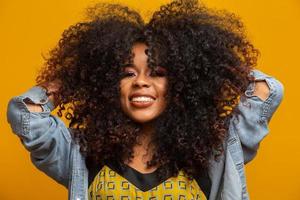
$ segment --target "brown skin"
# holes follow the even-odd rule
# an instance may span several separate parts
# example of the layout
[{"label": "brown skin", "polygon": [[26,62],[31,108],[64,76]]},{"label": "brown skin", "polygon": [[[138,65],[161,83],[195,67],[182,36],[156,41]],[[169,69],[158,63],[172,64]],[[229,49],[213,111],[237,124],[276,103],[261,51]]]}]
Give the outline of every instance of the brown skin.
[{"label": "brown skin", "polygon": [[253,94],[254,96],[258,96],[261,100],[265,101],[268,97],[270,92],[270,90],[266,82],[262,80],[258,81],[256,81],[255,84],[255,90]]},{"label": "brown skin", "polygon": [[[151,75],[151,70],[147,64],[148,57],[145,53],[147,46],[141,43],[138,43],[133,46],[132,51],[134,56],[132,65],[125,68],[125,77],[121,80],[120,85],[120,90],[121,96],[120,98],[122,109],[125,113],[127,115],[135,121],[142,124],[146,124],[150,122],[154,119],[158,117],[165,109],[167,103],[165,98],[167,87],[167,76],[155,76]],[[136,93],[140,93],[142,97],[142,95],[152,95],[155,99],[151,105],[144,108],[136,107],[130,99],[131,95]]]},{"label": "brown skin", "polygon": [[[122,110],[132,119],[137,122],[143,124],[143,128],[140,134],[140,139],[139,137],[140,144],[134,146],[134,157],[131,162],[125,161],[126,164],[143,173],[149,173],[154,171],[158,167],[147,168],[146,165],[147,161],[151,160],[152,155],[151,150],[147,148],[150,141],[153,130],[152,122],[166,109],[167,101],[165,97],[167,88],[168,81],[166,76],[156,76],[151,72],[151,68],[149,68],[147,63],[148,57],[145,52],[148,46],[142,43],[138,43],[133,46],[132,51],[134,56],[132,65],[129,66],[124,69],[125,77],[120,82],[120,98]],[[149,95],[155,98],[151,105],[146,107],[137,107],[131,100],[131,95],[139,93],[141,95]],[[166,70],[160,67],[156,70],[159,70],[160,75],[164,74]],[[143,105],[143,101],[139,103]]]},{"label": "brown skin", "polygon": [[[58,103],[55,98],[55,96],[54,94],[59,91],[61,85],[61,81],[57,79],[53,81],[48,83],[44,83],[37,86],[39,86],[45,88],[49,94],[48,97],[49,101],[53,102],[53,103],[55,107],[59,104]],[[26,103],[28,109],[32,112],[42,112],[43,110],[41,106],[39,105],[34,104],[30,103]]]},{"label": "brown skin", "polygon": [[[131,162],[125,161],[126,164],[142,173],[150,173],[158,169],[155,167],[147,168],[146,162],[152,159],[152,150],[147,148],[153,133],[152,121],[156,118],[163,112],[167,104],[167,102],[165,98],[168,81],[166,76],[154,76],[151,74],[151,70],[147,65],[147,56],[145,52],[147,45],[140,43],[134,45],[132,50],[134,55],[133,61],[133,65],[125,68],[125,73],[129,75],[123,78],[120,83],[121,95],[120,99],[123,111],[135,121],[143,124],[143,128],[140,134],[139,143],[133,147],[134,157]],[[144,108],[139,108],[132,105],[129,97],[135,92],[139,92],[143,94],[148,94],[156,98],[151,106]],[[257,96],[263,101],[267,99],[269,95],[269,88],[265,81],[257,80],[255,86],[255,90],[253,95]],[[59,91],[61,83],[58,79],[52,82],[46,83],[39,85],[47,89],[49,93]],[[26,104],[30,112],[42,112],[42,106],[28,103]],[[49,99],[57,106],[54,95],[50,93]]]},{"label": "brown skin", "polygon": [[148,145],[151,139],[152,129],[152,127],[148,127],[148,129],[146,128],[145,127],[142,131],[142,135],[139,136],[139,144],[135,145],[133,148],[133,157],[130,162],[127,160],[124,161],[125,164],[135,169],[141,173],[149,173],[154,172],[157,168],[159,166],[155,166],[148,168],[146,163],[152,159],[153,151],[153,150],[148,148]]}]

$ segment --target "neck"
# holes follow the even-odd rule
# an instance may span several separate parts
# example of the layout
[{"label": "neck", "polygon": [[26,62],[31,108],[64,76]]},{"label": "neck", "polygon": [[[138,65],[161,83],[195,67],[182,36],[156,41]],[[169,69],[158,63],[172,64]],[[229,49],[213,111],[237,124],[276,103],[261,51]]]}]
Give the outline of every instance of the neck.
[{"label": "neck", "polygon": [[129,163],[129,160],[124,161],[126,164],[134,166],[139,165],[142,163],[143,167],[145,165],[147,161],[151,160],[153,151],[153,146],[151,145],[149,146],[150,143],[153,136],[154,131],[154,127],[153,124],[147,123],[148,124],[143,124],[138,136],[137,141],[137,143],[133,148],[134,155],[132,156],[134,157]]},{"label": "neck", "polygon": [[153,123],[150,122],[148,123],[143,124],[140,132],[139,135],[138,139],[139,143],[144,146],[145,145],[147,146],[152,138],[154,133],[154,127]]}]

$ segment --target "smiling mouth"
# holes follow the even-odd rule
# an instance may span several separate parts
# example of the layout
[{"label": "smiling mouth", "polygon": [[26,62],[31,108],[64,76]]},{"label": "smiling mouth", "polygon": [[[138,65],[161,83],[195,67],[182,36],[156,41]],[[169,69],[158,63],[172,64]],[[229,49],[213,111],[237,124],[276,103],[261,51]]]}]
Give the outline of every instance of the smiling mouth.
[{"label": "smiling mouth", "polygon": [[155,101],[155,99],[151,97],[145,96],[136,96],[138,97],[134,97],[130,98],[130,104],[135,107],[140,108],[145,108],[151,106]]}]

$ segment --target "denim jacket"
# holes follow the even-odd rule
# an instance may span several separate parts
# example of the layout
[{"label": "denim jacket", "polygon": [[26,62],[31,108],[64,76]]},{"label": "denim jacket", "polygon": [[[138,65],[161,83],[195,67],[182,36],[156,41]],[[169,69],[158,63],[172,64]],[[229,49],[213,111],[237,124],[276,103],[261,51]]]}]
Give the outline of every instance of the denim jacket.
[{"label": "denim jacket", "polygon": [[[69,200],[88,200],[88,172],[85,162],[85,157],[80,153],[78,142],[72,138],[70,130],[59,117],[50,114],[54,107],[52,102],[47,97],[46,92],[42,87],[34,86],[23,94],[12,98],[8,103],[7,118],[11,126],[13,132],[20,138],[22,143],[30,153],[31,160],[35,166],[60,184],[68,188]],[[209,200],[245,200],[249,199],[246,185],[244,165],[255,157],[258,148],[261,141],[268,133],[268,124],[272,116],[282,100],[283,94],[283,86],[278,80],[256,69],[251,71],[251,75],[257,80],[265,80],[269,86],[270,92],[268,98],[263,101],[258,97],[253,95],[255,85],[255,81],[250,84],[242,97],[245,101],[240,101],[238,105],[240,113],[233,116],[230,122],[228,136],[224,142],[224,152],[218,161],[212,160],[209,170],[209,174],[212,184]],[[25,99],[42,106],[43,112],[30,112],[24,102]]]}]

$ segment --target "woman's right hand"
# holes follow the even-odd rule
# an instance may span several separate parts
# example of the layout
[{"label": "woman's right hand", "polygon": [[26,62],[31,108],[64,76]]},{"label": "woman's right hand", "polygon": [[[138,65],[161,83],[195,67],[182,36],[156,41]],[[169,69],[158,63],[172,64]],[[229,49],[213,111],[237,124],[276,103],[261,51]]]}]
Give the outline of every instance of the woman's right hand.
[{"label": "woman's right hand", "polygon": [[57,97],[57,93],[58,93],[61,87],[62,83],[62,81],[58,79],[56,79],[50,82],[46,82],[39,85],[37,86],[40,86],[46,89],[47,93],[46,93],[50,101],[52,101],[52,102],[55,108],[57,106],[59,102],[56,101],[58,101]]},{"label": "woman's right hand", "polygon": [[[58,107],[56,106],[60,103],[58,102],[57,101],[57,94],[59,90],[61,87],[62,81],[58,79],[54,79],[56,80],[50,82],[46,82],[36,85],[42,87],[47,91],[46,93],[50,101],[53,103],[54,107]],[[34,112],[42,112],[43,110],[41,106],[42,105],[39,105],[31,103],[26,103],[27,107],[28,107],[29,111]]]}]

